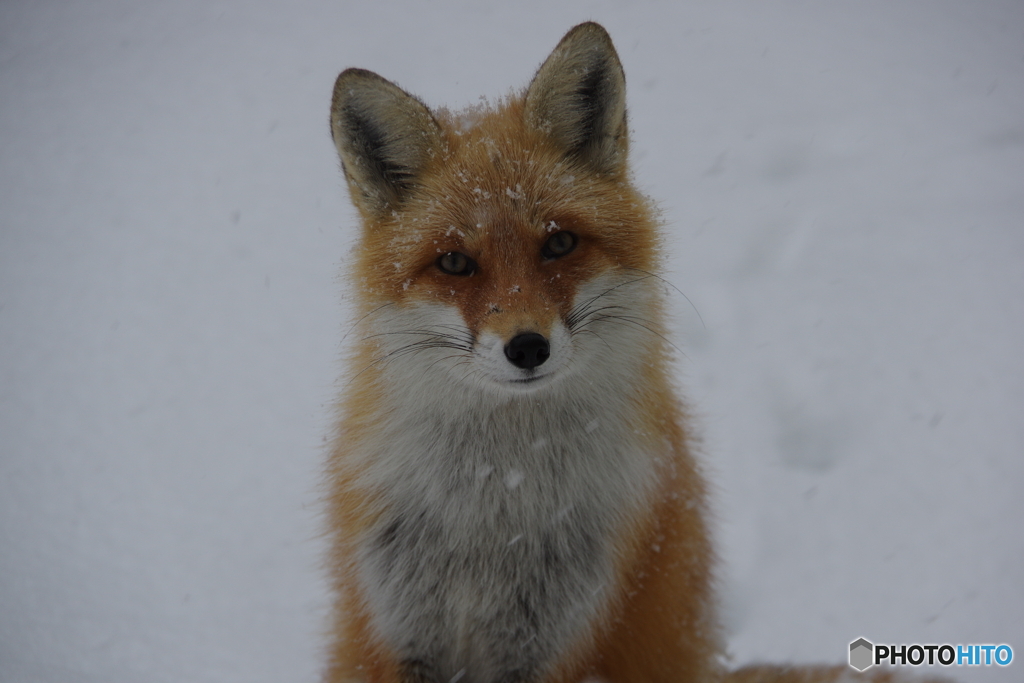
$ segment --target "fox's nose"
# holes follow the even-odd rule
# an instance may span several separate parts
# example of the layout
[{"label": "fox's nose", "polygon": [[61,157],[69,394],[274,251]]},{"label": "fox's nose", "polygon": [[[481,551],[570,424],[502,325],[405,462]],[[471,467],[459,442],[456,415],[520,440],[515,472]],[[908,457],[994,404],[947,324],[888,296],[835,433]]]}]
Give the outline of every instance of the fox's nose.
[{"label": "fox's nose", "polygon": [[550,355],[549,344],[547,340],[543,335],[533,332],[517,334],[505,347],[504,352],[509,361],[514,365],[523,369],[531,369],[544,363]]}]

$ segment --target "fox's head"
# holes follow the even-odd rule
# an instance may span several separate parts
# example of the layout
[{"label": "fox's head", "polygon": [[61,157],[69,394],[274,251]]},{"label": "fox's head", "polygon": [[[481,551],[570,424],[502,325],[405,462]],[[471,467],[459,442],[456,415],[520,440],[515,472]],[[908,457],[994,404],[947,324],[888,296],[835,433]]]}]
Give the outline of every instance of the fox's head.
[{"label": "fox's head", "polygon": [[607,32],[595,23],[573,27],[541,66],[526,92],[490,109],[471,110],[458,115],[429,109],[419,100],[372,72],[349,68],[338,77],[333,96],[330,124],[353,200],[363,219],[363,233],[356,257],[354,286],[360,294],[365,368],[398,365],[420,375],[446,371],[450,378],[507,391],[536,390],[597,362],[602,373],[631,367],[659,352],[660,312],[653,272],[657,267],[657,232],[651,204],[631,186],[627,165],[628,142],[623,69]]}]

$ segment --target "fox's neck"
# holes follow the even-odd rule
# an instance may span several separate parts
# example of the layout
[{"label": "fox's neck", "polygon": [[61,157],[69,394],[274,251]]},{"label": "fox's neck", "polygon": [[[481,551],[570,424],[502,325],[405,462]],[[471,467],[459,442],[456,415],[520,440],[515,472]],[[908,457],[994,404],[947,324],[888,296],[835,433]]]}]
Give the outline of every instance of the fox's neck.
[{"label": "fox's neck", "polygon": [[566,487],[565,495],[589,490],[594,495],[615,497],[616,507],[630,507],[643,498],[653,476],[653,461],[661,454],[652,452],[650,437],[637,428],[637,405],[630,386],[610,386],[614,373],[597,380],[577,376],[565,378],[560,384],[529,394],[501,395],[480,390],[418,391],[414,383],[393,387],[388,399],[379,406],[376,434],[361,448],[373,483],[402,496],[445,496],[476,488],[479,478],[500,477],[510,489],[515,489],[523,478],[532,477],[530,489],[537,496],[548,495],[560,487]]},{"label": "fox's neck", "polygon": [[396,385],[389,401],[389,419],[400,430],[429,431],[433,436],[432,442],[444,443],[448,449],[477,449],[482,444],[516,443],[522,446],[535,446],[538,441],[551,440],[556,435],[564,435],[582,443],[588,442],[623,441],[632,433],[629,424],[636,413],[635,388],[610,374],[596,380],[578,375],[565,378],[556,384],[531,393],[509,394],[477,387],[418,392]]},{"label": "fox's neck", "polygon": [[[586,625],[604,611],[614,595],[615,557],[654,489],[657,454],[634,432],[630,396],[624,392],[598,391],[580,378],[567,377],[548,391],[509,396],[470,391],[418,395],[408,383],[403,391],[390,392],[375,435],[359,449],[364,465],[361,483],[374,492],[375,522],[364,529],[360,549],[362,583],[377,616],[375,626],[391,643],[417,643],[424,633],[445,644],[436,658],[446,680],[464,667],[476,673],[475,680],[495,680],[493,653],[504,647],[509,633],[533,634],[514,643],[517,654],[543,669],[586,633]],[[521,614],[508,606],[527,604]],[[509,621],[493,620],[506,613]],[[410,646],[409,658],[419,650]]]}]

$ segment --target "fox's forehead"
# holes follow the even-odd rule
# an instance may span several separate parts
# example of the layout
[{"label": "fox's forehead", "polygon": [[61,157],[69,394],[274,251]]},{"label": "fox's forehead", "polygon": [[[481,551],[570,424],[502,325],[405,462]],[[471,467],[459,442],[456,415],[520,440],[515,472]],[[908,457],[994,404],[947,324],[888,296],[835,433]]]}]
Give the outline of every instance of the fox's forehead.
[{"label": "fox's forehead", "polygon": [[464,219],[465,226],[463,230],[458,231],[465,240],[471,242],[499,238],[526,227],[522,224],[530,222],[508,211],[503,211],[484,202],[468,210]]},{"label": "fox's forehead", "polygon": [[554,229],[547,226],[558,226],[556,221],[542,218],[544,211],[510,211],[505,207],[495,206],[485,201],[467,210],[463,218],[461,228],[454,222],[445,230],[446,237],[455,237],[459,241],[470,244],[503,241],[510,239],[540,237],[550,233]]},{"label": "fox's forehead", "polygon": [[580,223],[566,221],[538,206],[527,209],[506,206],[502,201],[493,202],[485,198],[471,206],[459,205],[447,208],[442,219],[424,224],[420,239],[431,244],[434,251],[458,250],[474,256],[489,253],[493,255],[500,253],[510,254],[525,249],[532,253],[552,233],[569,227],[578,228]]},{"label": "fox's forehead", "polygon": [[556,229],[552,224],[567,214],[579,213],[579,206],[597,207],[607,203],[607,197],[595,192],[594,179],[584,176],[562,157],[549,152],[542,143],[528,138],[526,142],[490,137],[474,137],[468,140],[458,140],[433,162],[430,175],[425,176],[417,197],[406,205],[408,212],[427,218],[437,227],[456,229],[459,237],[470,238],[493,236],[495,231],[528,230],[539,236]]},{"label": "fox's forehead", "polygon": [[470,165],[457,158],[444,162],[424,189],[419,202],[409,202],[405,214],[418,216],[423,228],[428,228],[435,233],[440,230],[446,239],[471,242],[491,240],[511,235],[540,237],[557,229],[560,217],[571,211],[570,203],[561,197],[563,169],[548,169],[526,168],[522,173],[504,174],[502,167],[519,164],[507,159],[492,165]]},{"label": "fox's forehead", "polygon": [[[475,125],[467,129],[448,114],[438,121],[443,131],[441,147],[435,159],[441,162],[439,170],[449,183],[479,188],[480,192],[497,192],[511,199],[542,186],[558,182],[571,174],[566,164],[564,151],[553,146],[549,138],[537,129],[527,126],[523,118],[521,102],[511,101],[497,109],[478,114]],[[472,183],[485,183],[485,187]]]}]

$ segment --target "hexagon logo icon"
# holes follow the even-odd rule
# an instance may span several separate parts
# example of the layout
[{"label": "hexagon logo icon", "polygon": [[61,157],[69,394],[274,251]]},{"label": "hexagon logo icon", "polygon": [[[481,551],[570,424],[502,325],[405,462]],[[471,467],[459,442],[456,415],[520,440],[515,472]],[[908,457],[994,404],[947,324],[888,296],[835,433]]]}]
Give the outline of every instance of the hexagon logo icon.
[{"label": "hexagon logo icon", "polygon": [[850,643],[849,658],[849,665],[853,668],[862,672],[873,665],[873,644],[864,638],[860,638]]}]

